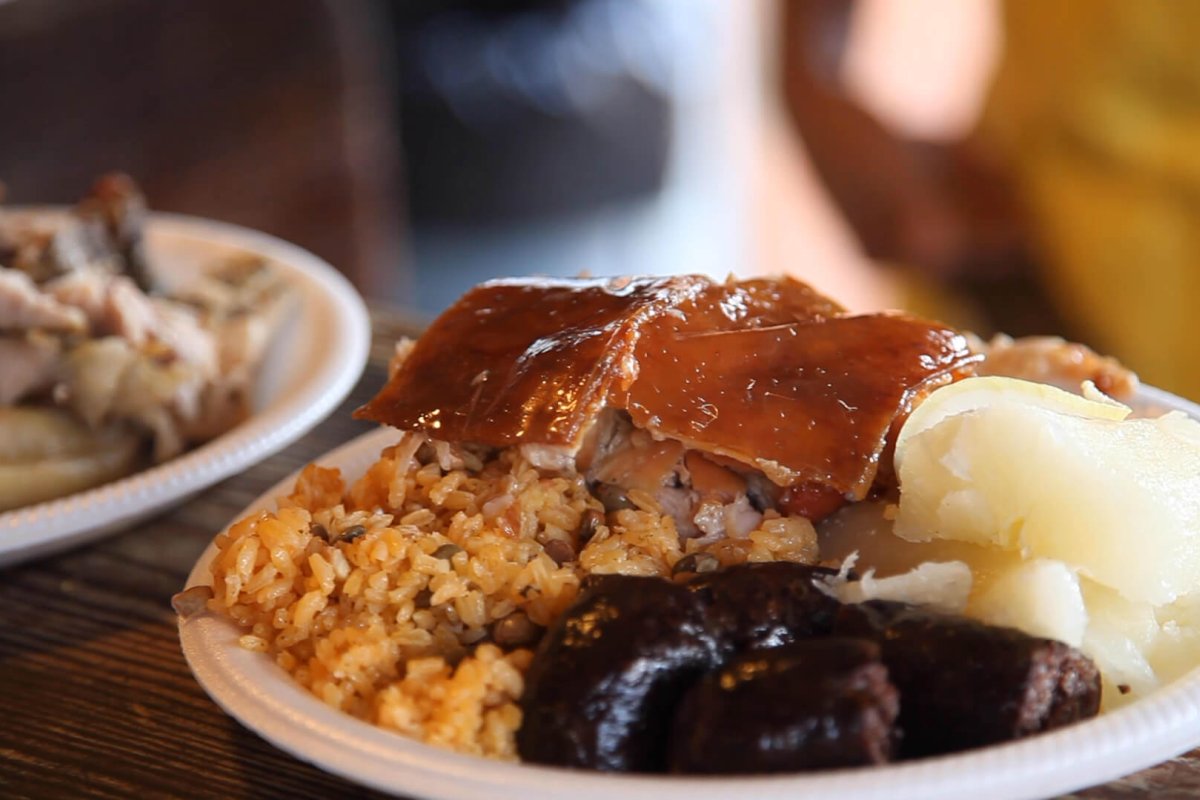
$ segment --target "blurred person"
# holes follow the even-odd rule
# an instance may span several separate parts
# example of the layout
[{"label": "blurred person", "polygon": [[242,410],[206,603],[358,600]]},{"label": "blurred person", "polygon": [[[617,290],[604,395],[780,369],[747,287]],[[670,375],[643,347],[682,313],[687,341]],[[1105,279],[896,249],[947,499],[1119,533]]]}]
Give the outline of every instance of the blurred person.
[{"label": "blurred person", "polygon": [[1191,305],[1200,294],[1200,163],[1194,143],[1200,127],[1200,4],[1111,0],[1005,0],[1001,6],[1004,34],[999,65],[978,124],[964,141],[943,144],[902,140],[850,99],[840,75],[854,5],[840,0],[784,0],[783,78],[785,101],[814,166],[870,257],[912,266],[926,275],[965,290],[984,306],[993,327],[1017,334],[1059,332],[1119,357],[1153,383],[1190,396],[1200,396],[1200,340]]}]

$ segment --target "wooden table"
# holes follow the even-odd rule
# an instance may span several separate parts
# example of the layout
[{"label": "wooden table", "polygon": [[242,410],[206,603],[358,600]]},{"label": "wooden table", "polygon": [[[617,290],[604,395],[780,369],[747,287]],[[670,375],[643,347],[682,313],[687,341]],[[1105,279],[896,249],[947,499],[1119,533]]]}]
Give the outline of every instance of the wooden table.
[{"label": "wooden table", "polygon": [[[374,315],[375,343],[370,364],[353,393],[329,419],[293,446],[170,511],[129,531],[79,549],[0,571],[0,798],[310,798],[379,797],[278,751],[222,712],[199,688],[181,655],[170,597],[181,589],[193,565],[216,531],[271,485],[324,452],[371,427],[351,420],[349,414],[382,384],[392,341],[414,325],[404,314],[377,310]],[[1165,764],[1075,796],[1091,798],[1189,798],[1200,795],[1200,754],[1200,749]]]}]

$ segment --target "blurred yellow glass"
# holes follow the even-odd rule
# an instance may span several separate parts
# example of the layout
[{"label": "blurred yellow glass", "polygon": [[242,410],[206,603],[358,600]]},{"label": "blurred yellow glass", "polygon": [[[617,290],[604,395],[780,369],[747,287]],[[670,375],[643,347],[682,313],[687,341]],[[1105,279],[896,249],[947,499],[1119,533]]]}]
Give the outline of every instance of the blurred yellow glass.
[{"label": "blurred yellow glass", "polygon": [[977,135],[1014,170],[1046,268],[1046,284],[1065,317],[1102,349],[1132,364],[1145,380],[1192,397],[1200,396],[1200,331],[1193,307],[1200,293],[1200,3],[1151,0],[1009,0],[1003,4],[1005,40],[1001,62]]}]

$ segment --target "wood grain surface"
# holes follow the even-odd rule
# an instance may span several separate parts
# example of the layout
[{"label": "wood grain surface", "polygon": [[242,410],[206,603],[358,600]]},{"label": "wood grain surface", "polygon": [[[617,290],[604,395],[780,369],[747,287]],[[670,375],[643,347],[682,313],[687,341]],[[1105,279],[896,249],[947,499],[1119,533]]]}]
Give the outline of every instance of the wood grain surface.
[{"label": "wood grain surface", "polygon": [[[180,651],[170,597],[179,590],[207,542],[239,511],[281,478],[371,426],[350,420],[350,412],[383,384],[387,359],[396,336],[413,331],[414,322],[402,314],[377,309],[373,315],[375,342],[370,365],[351,396],[320,426],[293,446],[158,517],[92,545],[0,571],[0,798],[371,798],[379,796],[290,757],[248,731],[218,708],[193,680]],[[1200,796],[1200,750],[1127,778],[1072,795],[1079,798],[1175,800]]]}]

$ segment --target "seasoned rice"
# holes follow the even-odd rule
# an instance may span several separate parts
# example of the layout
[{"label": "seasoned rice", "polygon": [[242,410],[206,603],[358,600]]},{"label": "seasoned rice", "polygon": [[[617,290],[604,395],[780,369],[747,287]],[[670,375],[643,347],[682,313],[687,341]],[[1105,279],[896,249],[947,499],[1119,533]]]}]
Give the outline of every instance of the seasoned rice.
[{"label": "seasoned rice", "polygon": [[[522,720],[518,704],[532,651],[518,647],[506,650],[491,638],[495,623],[519,612],[537,626],[548,627],[576,597],[582,577],[595,572],[671,577],[678,561],[694,553],[711,553],[723,567],[747,561],[817,561],[816,534],[809,520],[767,512],[758,528],[742,539],[680,539],[673,520],[646,494],[630,492],[633,507],[607,514],[579,475],[535,469],[515,448],[484,454],[407,433],[349,487],[338,471],[310,464],[301,474],[291,494],[279,500],[278,509],[241,520],[216,539],[211,608],[229,616],[244,629],[241,646],[271,654],[281,667],[325,703],[362,719],[459,752],[517,760],[514,736]],[[589,527],[590,539],[580,542],[580,527]]]}]

